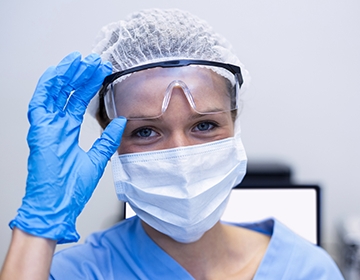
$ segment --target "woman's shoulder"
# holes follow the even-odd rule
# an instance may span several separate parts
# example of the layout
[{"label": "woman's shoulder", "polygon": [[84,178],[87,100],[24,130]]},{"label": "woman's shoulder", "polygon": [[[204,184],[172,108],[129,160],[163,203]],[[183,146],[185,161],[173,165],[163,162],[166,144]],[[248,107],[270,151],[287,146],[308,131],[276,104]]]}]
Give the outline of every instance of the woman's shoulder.
[{"label": "woman's shoulder", "polygon": [[306,240],[295,233],[276,219],[268,219],[257,223],[243,224],[238,225],[246,228],[251,229],[264,234],[270,235],[271,237],[266,253],[257,272],[255,279],[343,279],[343,278],[336,264],[324,249]]},{"label": "woman's shoulder", "polygon": [[51,276],[56,279],[69,279],[69,274],[71,279],[111,279],[112,269],[111,265],[115,260],[111,259],[120,255],[115,253],[120,251],[125,258],[124,253],[129,252],[129,248],[134,241],[134,238],[140,237],[137,233],[140,224],[138,218],[136,217],[122,221],[113,226],[108,229],[91,234],[83,244],[79,244],[59,251],[54,255],[51,270]]},{"label": "woman's shoulder", "polygon": [[188,273],[147,236],[142,227],[140,219],[135,216],[117,224],[106,230],[95,233],[89,236],[84,244],[74,246],[56,253],[53,260],[50,278],[57,279],[104,279],[108,280],[121,278],[126,279],[158,279],[160,274],[162,278],[171,279],[191,279]]}]

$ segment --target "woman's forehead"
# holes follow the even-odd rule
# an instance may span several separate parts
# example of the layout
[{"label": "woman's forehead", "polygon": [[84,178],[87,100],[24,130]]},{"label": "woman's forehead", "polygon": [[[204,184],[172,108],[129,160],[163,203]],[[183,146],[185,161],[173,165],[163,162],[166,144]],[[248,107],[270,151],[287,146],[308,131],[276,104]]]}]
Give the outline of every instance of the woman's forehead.
[{"label": "woman's forehead", "polygon": [[115,90],[120,90],[125,89],[128,91],[137,89],[141,87],[146,87],[159,83],[164,84],[169,83],[174,80],[181,80],[185,82],[185,83],[194,84],[205,87],[211,85],[212,88],[220,89],[226,87],[226,83],[224,78],[218,74],[208,68],[200,66],[187,66],[185,67],[164,68],[158,67],[159,68],[148,69],[133,73],[122,81],[116,84]]},{"label": "woman's forehead", "polygon": [[184,92],[188,89],[197,109],[204,111],[208,111],[214,108],[229,109],[230,103],[229,90],[227,80],[213,71],[207,68],[195,66],[186,66],[188,67],[164,68],[154,68],[134,73],[115,85],[115,92],[114,97],[117,111],[119,115],[123,115],[127,117],[141,113],[147,115],[155,116],[161,113],[163,102],[169,90],[169,85],[174,84],[174,80],[185,85]]}]

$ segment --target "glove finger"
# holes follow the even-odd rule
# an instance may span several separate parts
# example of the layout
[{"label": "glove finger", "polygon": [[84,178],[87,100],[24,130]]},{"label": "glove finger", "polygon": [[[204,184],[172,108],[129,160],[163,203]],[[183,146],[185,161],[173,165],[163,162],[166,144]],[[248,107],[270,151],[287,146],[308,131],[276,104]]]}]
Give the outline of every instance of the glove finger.
[{"label": "glove finger", "polygon": [[89,151],[88,154],[89,159],[92,161],[94,165],[98,167],[99,175],[101,176],[105,167],[107,163],[111,157],[116,151],[120,144],[121,138],[125,128],[127,119],[123,117],[119,117],[111,121],[104,131],[99,139],[97,140]]},{"label": "glove finger", "polygon": [[29,106],[29,112],[28,114],[29,120],[31,119],[32,111],[37,108],[41,111],[40,115],[49,112],[53,112],[54,108],[54,102],[58,97],[59,92],[64,84],[68,83],[76,70],[79,64],[81,59],[81,55],[77,52],[71,53],[61,60],[57,67],[52,66],[48,68],[40,78],[37,85],[34,93],[30,101]]},{"label": "glove finger", "polygon": [[90,101],[98,91],[103,82],[104,78],[112,73],[112,66],[110,62],[106,62],[101,64],[96,70],[89,81],[86,83],[79,89],[75,91],[69,100],[67,107],[68,111],[75,115],[79,117],[83,116]]},{"label": "glove finger", "polygon": [[41,114],[46,115],[47,110],[52,110],[53,105],[54,101],[53,96],[49,93],[53,91],[49,88],[50,87],[46,88],[45,83],[50,84],[50,81],[56,81],[56,67],[49,67],[40,78],[38,84],[34,93],[30,101],[28,108],[28,118],[30,123],[32,123],[34,113],[33,112],[36,108],[42,112]]},{"label": "glove finger", "polygon": [[69,82],[63,85],[60,92],[56,103],[59,109],[64,110],[67,106],[68,100],[71,99],[71,96],[75,91],[83,86],[83,84],[87,83],[101,63],[101,59],[97,54],[93,53],[84,58],[80,63],[76,71],[71,78]]}]

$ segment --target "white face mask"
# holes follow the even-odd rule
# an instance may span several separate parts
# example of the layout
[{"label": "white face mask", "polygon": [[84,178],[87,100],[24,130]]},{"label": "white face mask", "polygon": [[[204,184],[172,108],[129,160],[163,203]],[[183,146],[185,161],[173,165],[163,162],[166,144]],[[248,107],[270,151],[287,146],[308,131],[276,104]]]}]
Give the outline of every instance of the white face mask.
[{"label": "white face mask", "polygon": [[197,241],[201,236],[218,222],[222,215],[232,188],[241,182],[245,174],[247,158],[240,138],[231,137],[221,140],[204,144],[155,151],[112,156],[112,166],[115,186],[118,199],[129,203],[137,215],[146,223],[157,230],[179,242],[188,243]]}]

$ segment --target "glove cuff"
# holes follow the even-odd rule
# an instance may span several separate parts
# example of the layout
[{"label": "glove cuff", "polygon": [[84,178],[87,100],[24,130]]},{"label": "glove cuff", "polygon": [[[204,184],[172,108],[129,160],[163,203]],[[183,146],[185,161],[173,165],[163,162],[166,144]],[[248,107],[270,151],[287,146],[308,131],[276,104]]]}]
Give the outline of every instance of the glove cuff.
[{"label": "glove cuff", "polygon": [[27,219],[23,219],[19,214],[12,221],[10,221],[9,226],[12,230],[15,226],[16,227],[29,234],[39,237],[55,240],[57,241],[57,244],[60,244],[76,242],[80,239],[80,235],[76,231],[75,227],[65,223],[57,224],[56,223],[49,225],[45,225],[38,222],[40,220],[33,216],[31,220]]}]

